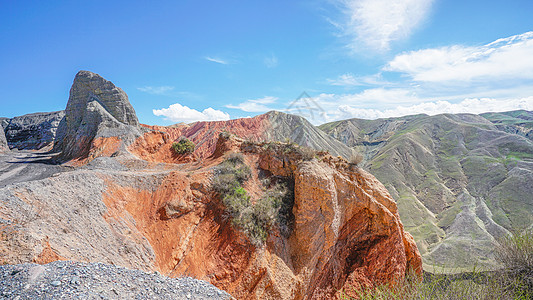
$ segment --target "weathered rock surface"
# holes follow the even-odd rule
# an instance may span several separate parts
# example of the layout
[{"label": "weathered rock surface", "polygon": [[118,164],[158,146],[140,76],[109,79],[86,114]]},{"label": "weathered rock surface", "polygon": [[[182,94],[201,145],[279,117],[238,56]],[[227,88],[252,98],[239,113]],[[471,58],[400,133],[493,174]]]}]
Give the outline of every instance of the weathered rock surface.
[{"label": "weathered rock surface", "polygon": [[[87,167],[75,168],[46,179],[12,184],[0,189],[1,240],[0,245],[1,263],[44,262],[59,259],[82,261],[99,261],[147,271],[157,270],[163,274],[178,277],[186,275],[205,280],[228,292],[238,299],[319,299],[335,297],[341,289],[349,295],[353,289],[401,279],[409,268],[420,269],[421,260],[413,240],[402,228],[394,201],[380,183],[368,173],[354,169],[343,160],[326,155],[303,163],[298,153],[286,153],[233,139],[218,142],[217,154],[202,161],[183,164],[150,164],[124,156],[94,159]],[[209,187],[213,166],[221,162],[228,151],[242,151],[255,174],[264,172],[289,178],[295,182],[294,229],[288,237],[275,230],[271,232],[264,248],[257,248],[224,217],[224,207]],[[260,179],[255,177],[251,180],[258,184]]]},{"label": "weathered rock surface", "polygon": [[533,143],[528,135],[533,125],[533,113],[524,111],[478,115],[464,114],[448,114],[432,116],[420,115],[386,119],[370,120],[353,119],[322,125],[322,129],[365,155],[366,160],[363,166],[384,183],[398,204],[400,216],[405,227],[415,238],[428,271],[435,270],[434,265],[447,267],[446,271],[470,270],[474,267],[497,268],[494,252],[496,240],[510,231],[521,230],[533,226],[533,185],[527,183],[533,179]]},{"label": "weathered rock surface", "polygon": [[67,128],[77,128],[84,121],[85,115],[84,111],[90,101],[96,101],[114,118],[119,122],[124,124],[136,126],[139,124],[134,110],[129,101],[128,97],[124,91],[116,86],[111,82],[106,80],[98,74],[88,71],[79,71],[76,75],[70,91],[70,96],[65,110],[66,114],[66,120]]},{"label": "weathered rock surface", "polygon": [[10,119],[6,119],[4,128],[8,144],[11,149],[35,149],[37,150],[46,147],[52,146],[55,139],[57,129],[65,114],[64,110],[55,112],[45,113],[34,113],[16,117]]},{"label": "weathered rock surface", "polygon": [[145,160],[156,162],[177,162],[184,159],[171,151],[171,144],[181,137],[186,137],[195,143],[196,147],[193,155],[197,158],[204,158],[212,155],[215,149],[219,133],[227,132],[252,141],[288,141],[320,151],[328,151],[335,156],[350,157],[351,149],[342,143],[330,137],[303,118],[299,116],[274,111],[251,118],[245,118],[226,121],[204,122],[198,122],[167,127],[161,126],[144,126],[152,131],[145,133],[144,139],[140,139],[128,149],[133,153]]},{"label": "weathered rock surface", "polygon": [[85,159],[90,160],[98,156],[111,155],[121,153],[126,153],[125,147],[135,140],[141,134],[135,112],[128,99],[127,95],[119,88],[97,74],[87,71],[80,71],[76,76],[73,83],[65,112],[65,116],[59,125],[57,132],[57,141],[54,146],[54,151],[61,152],[60,160]]},{"label": "weathered rock surface", "polygon": [[[329,147],[332,153],[347,155],[349,148],[327,136],[299,117],[272,112],[255,118],[216,122],[200,122],[168,128],[156,127],[143,135],[130,104],[122,91],[96,74],[82,71],[75,78],[65,115],[58,128],[54,150],[61,151],[59,158],[69,162],[61,166],[53,165],[48,153],[16,152],[0,157],[0,170],[6,170],[0,177],[0,265],[31,262],[42,263],[59,260],[96,261],[147,271],[157,271],[172,277],[190,276],[207,281],[228,292],[238,299],[326,299],[340,297],[341,292],[352,296],[357,289],[401,280],[410,269],[421,272],[421,259],[412,237],[402,229],[395,202],[384,187],[371,175],[349,164],[343,158],[298,147],[293,144],[252,142],[285,138],[315,148]],[[282,178],[294,187],[294,198],[288,205],[294,216],[294,226],[287,230],[276,227],[270,228],[265,246],[255,246],[246,235],[233,225],[220,198],[211,187],[213,167],[221,163],[228,153],[243,152],[245,162],[252,170],[252,177],[244,186],[254,197],[265,192],[260,188],[265,177]],[[193,154],[176,156],[169,147],[180,135],[192,139],[198,146]],[[248,139],[244,140],[222,131],[233,132]],[[52,286],[61,286],[61,280],[54,280]]]},{"label": "weathered rock surface", "polygon": [[0,123],[0,153],[2,153],[8,151],[9,151],[9,147],[7,141],[2,125]]}]

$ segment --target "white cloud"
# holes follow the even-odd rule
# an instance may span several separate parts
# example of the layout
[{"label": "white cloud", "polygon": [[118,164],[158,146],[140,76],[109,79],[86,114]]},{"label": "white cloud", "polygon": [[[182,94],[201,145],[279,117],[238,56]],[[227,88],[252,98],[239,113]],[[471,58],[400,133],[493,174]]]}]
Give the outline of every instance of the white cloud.
[{"label": "white cloud", "polygon": [[337,77],[339,78],[333,79],[327,79],[328,83],[332,85],[339,86],[354,86],[361,85],[360,81],[355,78],[352,74],[344,74]]},{"label": "white cloud", "polygon": [[183,122],[188,123],[198,121],[210,121],[229,120],[230,118],[229,114],[219,110],[216,110],[210,107],[205,109],[201,112],[183,105],[176,103],[171,105],[167,108],[157,109],[153,109],[153,114],[157,116],[162,116],[171,121],[176,122]]},{"label": "white cloud", "polygon": [[452,83],[479,82],[485,84],[489,81],[513,80],[522,79],[533,79],[533,31],[518,35],[509,37],[481,46],[464,46],[458,45],[407,52],[396,56],[383,70],[404,73],[417,82]]},{"label": "white cloud", "polygon": [[264,58],[264,63],[267,68],[274,68],[278,66],[278,58],[274,55],[272,55],[269,57]]},{"label": "white cloud", "polygon": [[344,105],[353,105],[357,106],[366,105],[378,106],[379,107],[395,105],[402,103],[407,104],[422,102],[423,100],[416,95],[413,91],[407,89],[393,88],[395,89],[376,88],[372,89],[368,89],[356,94],[343,94],[339,95],[335,94],[321,94],[314,98],[319,104],[328,107],[337,107],[339,104]]},{"label": "white cloud", "polygon": [[204,57],[206,60],[217,63],[226,65],[229,64],[229,61],[219,58],[215,57],[211,57],[208,56]]},{"label": "white cloud", "polygon": [[334,79],[327,79],[327,82],[332,85],[337,86],[352,87],[356,86],[375,85],[385,85],[390,84],[382,78],[380,73],[372,75],[366,76],[356,76],[350,73],[346,73],[341,75]]},{"label": "white cloud", "polygon": [[137,89],[140,91],[145,92],[150,94],[161,95],[165,95],[174,90],[174,87],[172,86],[146,86],[144,87],[138,87]]},{"label": "white cloud", "polygon": [[444,113],[468,113],[477,114],[487,112],[497,112],[517,110],[521,109],[528,110],[533,110],[533,96],[525,98],[515,99],[469,98],[457,103],[453,103],[446,101],[427,102],[408,106],[398,106],[391,109],[383,110],[359,108],[349,105],[341,105],[335,110],[329,112],[330,120],[338,120],[352,118],[372,119],[394,117],[424,113],[422,114],[434,115]]},{"label": "white cloud", "polygon": [[341,23],[333,23],[335,26],[340,27],[345,35],[352,38],[348,46],[354,50],[360,47],[361,42],[370,48],[382,51],[388,50],[392,41],[400,40],[409,37],[415,28],[427,17],[433,0],[336,0],[341,5],[347,20]]},{"label": "white cloud", "polygon": [[264,112],[272,110],[272,109],[265,105],[267,104],[271,104],[275,102],[279,98],[270,96],[267,96],[259,99],[250,99],[237,105],[234,105],[230,104],[225,106],[228,108],[239,109],[244,111],[247,112]]}]

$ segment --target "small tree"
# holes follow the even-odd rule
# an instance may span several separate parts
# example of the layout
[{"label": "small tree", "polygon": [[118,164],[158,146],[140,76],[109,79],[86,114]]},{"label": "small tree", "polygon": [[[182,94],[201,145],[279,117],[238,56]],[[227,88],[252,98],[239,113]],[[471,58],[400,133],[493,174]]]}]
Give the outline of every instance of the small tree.
[{"label": "small tree", "polygon": [[193,152],[195,148],[195,144],[193,142],[186,138],[184,138],[179,141],[172,144],[172,148],[176,153],[181,154],[188,154]]}]

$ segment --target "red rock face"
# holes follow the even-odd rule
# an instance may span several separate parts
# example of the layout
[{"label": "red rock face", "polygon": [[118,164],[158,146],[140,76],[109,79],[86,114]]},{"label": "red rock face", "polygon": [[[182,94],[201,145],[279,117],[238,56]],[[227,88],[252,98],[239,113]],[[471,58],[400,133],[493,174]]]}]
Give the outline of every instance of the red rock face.
[{"label": "red rock face", "polygon": [[[250,139],[259,138],[268,121],[260,119],[242,119],[225,122],[200,122],[193,125],[170,128],[151,127],[155,130],[145,134],[132,144],[130,151],[142,159],[155,162],[171,162],[157,169],[140,169],[119,175],[109,172],[95,173],[105,182],[101,200],[105,206],[104,213],[93,216],[111,228],[107,235],[123,239],[123,245],[149,245],[144,253],[138,252],[139,247],[121,247],[115,251],[129,266],[138,264],[173,277],[190,276],[208,281],[239,299],[339,299],[341,292],[355,297],[354,291],[364,286],[369,287],[401,280],[410,268],[421,273],[421,259],[412,237],[404,231],[398,215],[396,204],[382,184],[369,174],[348,164],[345,160],[322,153],[304,161],[303,154],[295,150],[287,151],[281,143],[250,143],[238,138],[218,138],[218,132],[224,130],[248,135]],[[272,229],[263,247],[256,247],[225,217],[223,204],[210,188],[213,167],[222,162],[227,153],[242,152],[253,175],[244,187],[253,196],[261,194],[259,173],[281,176],[294,183],[294,225],[289,235],[282,235],[276,227]],[[42,261],[55,259],[91,260],[76,252],[68,252],[69,247],[51,238],[50,243],[39,248]],[[121,143],[118,138],[93,139],[87,148],[87,159],[113,155]],[[174,156],[169,146],[179,136],[186,136],[198,145],[197,150],[192,157]],[[94,252],[108,253],[109,249],[90,248]],[[43,219],[51,213],[44,210]]]},{"label": "red rock face", "polygon": [[[151,196],[138,192],[123,198],[135,205],[125,207],[137,220],[155,251],[160,271],[171,276],[187,275],[207,280],[230,293],[239,299],[319,299],[340,297],[341,292],[353,296],[356,289],[400,281],[410,269],[421,272],[421,259],[412,237],[403,230],[395,203],[382,184],[371,175],[359,169],[355,170],[343,160],[326,155],[303,163],[297,154],[285,154],[275,150],[264,150],[260,147],[232,140],[220,140],[214,151],[203,151],[204,155],[215,153],[212,158],[203,161],[203,168],[186,178],[181,174],[174,174]],[[225,220],[221,218],[224,208],[214,194],[194,192],[193,186],[209,187],[209,168],[220,162],[224,152],[239,151],[244,153],[250,166],[256,166],[273,174],[294,179],[295,199],[293,210],[296,225],[288,239],[275,232],[270,233],[265,249],[257,249]],[[144,146],[147,153],[160,151],[167,141],[183,133],[183,128],[176,128],[172,136],[160,133],[148,134],[136,143],[137,150]],[[168,208],[162,218],[160,213],[174,200],[173,210],[184,210],[169,218]],[[199,125],[194,132],[207,132],[206,128]],[[156,148],[149,144],[155,142]],[[147,214],[146,207],[151,207]]]},{"label": "red rock face", "polygon": [[245,118],[226,121],[198,122],[188,125],[181,125],[174,127],[153,126],[141,125],[154,131],[145,133],[144,137],[139,139],[129,147],[130,152],[145,160],[153,162],[168,162],[173,163],[179,161],[181,157],[176,156],[171,149],[171,145],[181,137],[185,137],[191,140],[196,146],[194,153],[194,157],[199,158],[206,158],[214,153],[219,134],[224,131],[253,141],[263,140],[265,131],[269,128],[270,124],[267,115],[260,115],[253,118]]}]

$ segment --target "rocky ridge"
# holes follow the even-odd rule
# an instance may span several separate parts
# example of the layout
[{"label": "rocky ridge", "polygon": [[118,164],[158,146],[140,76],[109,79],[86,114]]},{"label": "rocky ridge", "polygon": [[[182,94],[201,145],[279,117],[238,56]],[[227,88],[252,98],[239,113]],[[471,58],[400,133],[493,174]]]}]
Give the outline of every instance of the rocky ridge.
[{"label": "rocky ridge", "polygon": [[523,110],[514,111],[497,113],[485,113],[480,115],[493,123],[497,128],[501,130],[509,133],[523,136],[533,141],[533,112]]},{"label": "rocky ridge", "polygon": [[8,144],[11,149],[32,149],[36,150],[52,146],[55,139],[57,129],[65,114],[64,110],[55,112],[47,113],[37,113],[29,114],[8,119],[4,119],[4,130]]},{"label": "rocky ridge", "polygon": [[[403,230],[395,203],[382,184],[368,173],[350,164],[341,157],[305,149],[292,143],[262,142],[264,131],[255,129],[271,128],[272,113],[250,120],[243,119],[226,122],[200,122],[173,130],[152,127],[152,131],[144,133],[126,116],[133,113],[113,85],[105,82],[95,73],[79,72],[74,81],[65,116],[58,130],[55,150],[63,150],[60,156],[65,162],[60,169],[49,169],[51,159],[38,152],[19,152],[0,161],[0,168],[8,171],[0,177],[0,264],[43,263],[59,260],[107,263],[175,277],[188,276],[208,281],[239,299],[326,299],[339,297],[341,292],[352,295],[358,288],[399,281],[411,270],[421,272],[421,259],[412,237]],[[275,227],[270,229],[264,246],[257,246],[228,219],[223,203],[211,187],[214,167],[234,152],[241,153],[253,173],[245,188],[252,195],[258,196],[263,192],[259,187],[265,178],[281,178],[292,183],[294,198],[291,211],[294,216],[294,225],[288,234]],[[185,132],[192,139],[200,142],[193,155],[175,155],[169,145]],[[296,137],[331,139],[304,127]],[[296,125],[290,115],[276,116],[284,129]],[[225,128],[249,135],[246,140],[227,133],[220,134]],[[26,164],[33,170],[46,169],[46,172],[26,172]],[[26,180],[15,180],[21,173],[27,173]],[[113,102],[126,110],[114,109]],[[11,164],[12,160],[19,160],[21,164]],[[108,95],[115,100],[104,101]]]},{"label": "rocky ridge", "polygon": [[342,143],[330,137],[318,129],[302,117],[280,112],[273,111],[251,118],[245,118],[226,121],[200,122],[189,124],[181,124],[167,127],[163,126],[154,126],[142,125],[151,130],[145,134],[144,139],[139,139],[129,147],[129,151],[141,158],[148,161],[159,162],[177,162],[183,158],[176,155],[170,150],[172,144],[183,136],[189,139],[197,145],[193,155],[197,159],[209,157],[215,150],[218,137],[221,132],[227,132],[248,140],[258,142],[281,141],[294,143],[320,151],[327,151],[333,155],[349,158],[351,154],[351,149]]}]

